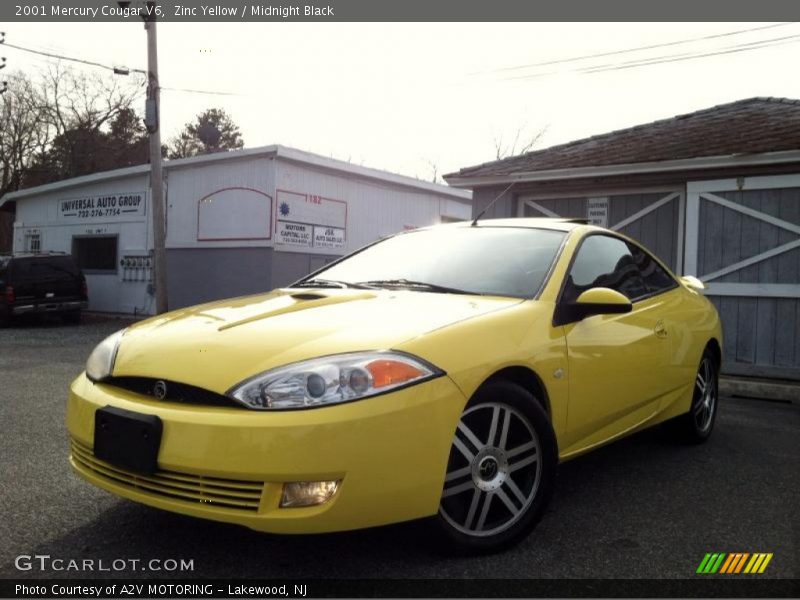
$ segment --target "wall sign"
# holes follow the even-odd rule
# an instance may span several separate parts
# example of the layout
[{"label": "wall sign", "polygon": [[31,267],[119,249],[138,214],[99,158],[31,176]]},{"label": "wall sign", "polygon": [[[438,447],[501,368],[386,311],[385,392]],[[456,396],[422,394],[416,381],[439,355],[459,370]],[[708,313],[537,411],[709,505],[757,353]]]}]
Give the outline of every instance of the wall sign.
[{"label": "wall sign", "polygon": [[340,250],[346,246],[347,203],[343,201],[312,195],[282,190],[277,190],[276,208],[275,245],[277,249],[292,250],[306,249],[331,250]]},{"label": "wall sign", "polygon": [[343,248],[345,244],[345,230],[340,228],[314,226],[314,246],[321,248]]},{"label": "wall sign", "polygon": [[128,219],[132,217],[143,217],[146,213],[146,192],[128,192],[89,196],[60,200],[58,206],[59,220],[68,222],[77,223],[100,221],[118,221]]},{"label": "wall sign", "polygon": [[312,238],[312,230],[313,226],[307,224],[282,221],[277,221],[277,232],[276,243],[289,246],[300,247],[312,247],[313,243]]},{"label": "wall sign", "polygon": [[587,217],[590,223],[590,224],[602,227],[608,227],[608,197],[598,197],[596,198],[587,198]]}]

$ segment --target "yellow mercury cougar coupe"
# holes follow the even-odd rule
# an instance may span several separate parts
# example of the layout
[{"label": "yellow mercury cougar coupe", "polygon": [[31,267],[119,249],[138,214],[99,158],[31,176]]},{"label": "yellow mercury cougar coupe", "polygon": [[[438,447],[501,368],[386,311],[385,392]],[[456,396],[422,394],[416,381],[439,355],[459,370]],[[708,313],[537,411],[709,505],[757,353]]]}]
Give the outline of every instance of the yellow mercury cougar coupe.
[{"label": "yellow mercury cougar coupe", "polygon": [[694,277],[679,278],[635,241],[608,230],[565,219],[511,219],[459,223],[402,233],[366,247],[289,286],[265,294],[214,302],[153,317],[108,337],[90,355],[85,370],[71,385],[67,416],[73,469],[90,483],[123,497],[167,510],[271,532],[307,533],[354,529],[426,517],[449,546],[470,552],[497,550],[522,539],[540,519],[551,495],[557,463],[667,419],[677,435],[697,443],[708,439],[716,416],[722,340],[719,316]]}]

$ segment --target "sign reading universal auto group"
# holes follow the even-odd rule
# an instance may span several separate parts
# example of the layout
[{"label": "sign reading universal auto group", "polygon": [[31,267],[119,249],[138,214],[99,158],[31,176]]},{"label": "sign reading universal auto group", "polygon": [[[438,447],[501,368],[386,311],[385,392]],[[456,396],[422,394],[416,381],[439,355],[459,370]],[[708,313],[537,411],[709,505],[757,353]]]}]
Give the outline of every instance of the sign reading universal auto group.
[{"label": "sign reading universal auto group", "polygon": [[140,217],[145,215],[146,207],[146,192],[130,192],[128,193],[121,193],[79,197],[61,200],[58,205],[59,219],[63,221],[74,222],[120,221],[134,217]]},{"label": "sign reading universal auto group", "polygon": [[282,190],[277,190],[275,233],[275,249],[290,251],[335,252],[345,247],[346,238],[347,205],[345,201],[326,198],[321,196]]}]

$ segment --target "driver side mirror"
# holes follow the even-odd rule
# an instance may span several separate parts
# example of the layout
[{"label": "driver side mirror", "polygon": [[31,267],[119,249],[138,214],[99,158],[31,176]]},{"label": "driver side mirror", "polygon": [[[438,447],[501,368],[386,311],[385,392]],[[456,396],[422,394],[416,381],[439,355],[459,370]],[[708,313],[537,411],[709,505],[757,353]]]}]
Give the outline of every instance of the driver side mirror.
[{"label": "driver side mirror", "polygon": [[610,288],[596,287],[585,291],[579,295],[572,307],[575,312],[577,317],[581,319],[594,315],[601,314],[619,314],[631,312],[632,308],[632,303],[626,296]]}]

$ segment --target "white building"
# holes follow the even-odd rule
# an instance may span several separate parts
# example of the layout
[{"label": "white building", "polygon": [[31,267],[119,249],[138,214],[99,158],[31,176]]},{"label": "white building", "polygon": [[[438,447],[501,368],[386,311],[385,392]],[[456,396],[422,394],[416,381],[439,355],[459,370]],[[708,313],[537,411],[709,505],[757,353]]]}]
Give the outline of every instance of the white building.
[{"label": "white building", "polygon": [[[209,300],[264,291],[290,283],[335,259],[381,237],[403,230],[471,217],[471,193],[276,145],[165,162],[168,288],[170,309]],[[87,276],[91,310],[152,315],[154,308],[151,265],[152,235],[150,208],[149,164],[84,176],[14,192],[0,199],[0,204],[16,202],[13,251],[60,251],[73,254]]]}]

